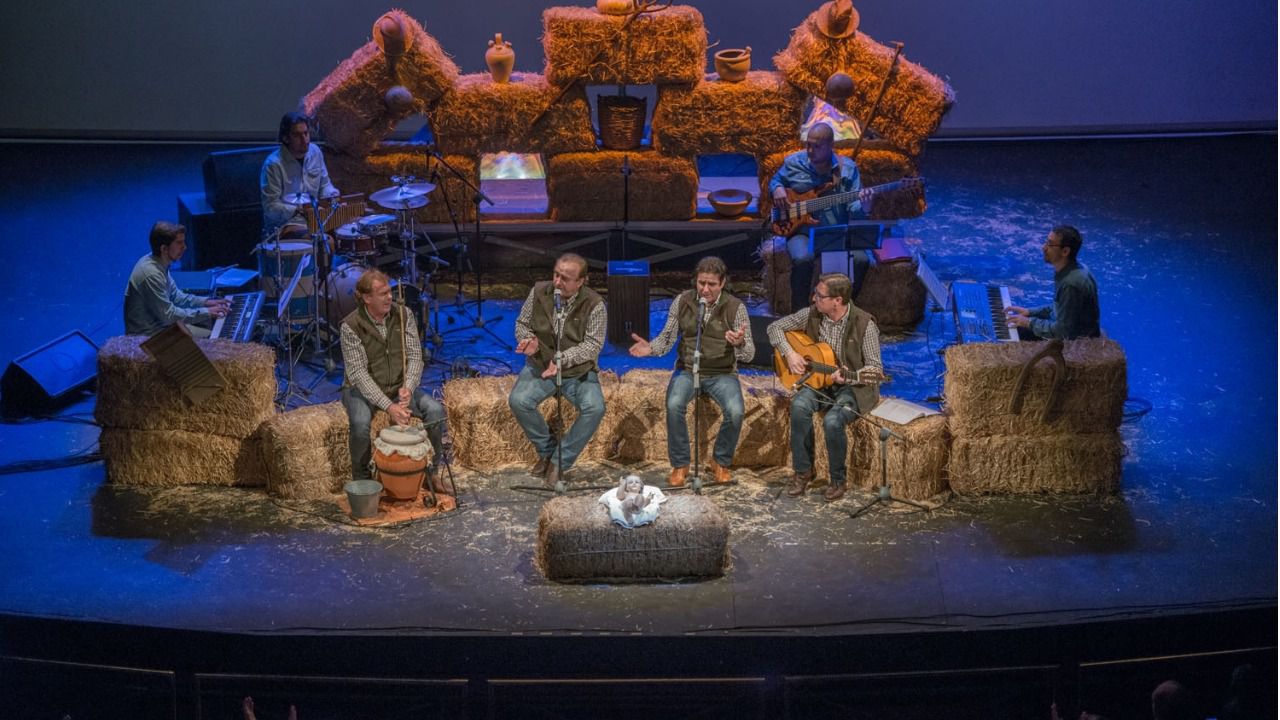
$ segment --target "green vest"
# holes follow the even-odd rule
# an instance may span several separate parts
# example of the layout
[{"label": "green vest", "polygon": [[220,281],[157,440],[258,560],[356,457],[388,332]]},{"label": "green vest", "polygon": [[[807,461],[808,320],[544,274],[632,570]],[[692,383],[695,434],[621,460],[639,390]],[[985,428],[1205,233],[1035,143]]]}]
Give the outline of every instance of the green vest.
[{"label": "green vest", "polygon": [[[846,325],[843,340],[842,363],[854,373],[866,364],[862,347],[862,342],[868,326],[873,320],[873,316],[851,304],[848,309],[850,316]],[[879,385],[868,385],[854,386],[853,391],[858,404],[858,412],[870,412],[879,402]],[[816,342],[819,338],[819,330],[823,315],[811,306],[809,316],[805,329],[806,334]]]},{"label": "green vest", "polygon": [[[527,363],[540,373],[554,360],[556,338],[553,330],[554,308],[554,286],[552,282],[543,281],[535,284],[533,297],[534,303],[531,320],[531,328],[539,343],[538,353],[527,357]],[[579,290],[577,299],[565,318],[561,339],[561,351],[564,352],[581,343],[585,337],[589,318],[595,307],[603,302],[599,294],[584,285]],[[597,359],[593,359],[560,369],[563,378],[574,378],[598,369]],[[562,302],[568,302],[566,297]]]},{"label": "green vest", "polygon": [[[702,355],[699,372],[706,375],[720,375],[736,372],[735,348],[725,340],[725,332],[732,329],[741,301],[729,294],[722,292],[720,302],[711,309],[709,318],[703,326],[702,339]],[[678,348],[677,369],[692,369],[697,331],[697,318],[699,310],[698,297],[694,290],[687,290],[678,297],[679,307],[677,318],[681,336]]]},{"label": "green vest", "polygon": [[409,312],[402,306],[394,303],[385,321],[388,335],[383,340],[363,304],[343,319],[343,323],[353,331],[359,339],[366,353],[368,370],[372,378],[389,397],[395,397],[404,381],[404,350],[402,346],[402,318]]}]

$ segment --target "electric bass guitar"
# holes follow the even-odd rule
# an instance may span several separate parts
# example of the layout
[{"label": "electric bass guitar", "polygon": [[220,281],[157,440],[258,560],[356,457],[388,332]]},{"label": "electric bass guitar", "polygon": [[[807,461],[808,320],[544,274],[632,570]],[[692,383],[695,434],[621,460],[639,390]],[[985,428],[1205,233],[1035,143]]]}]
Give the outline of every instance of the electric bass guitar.
[{"label": "electric bass guitar", "polygon": [[804,332],[800,330],[785,331],[785,338],[793,350],[805,359],[806,371],[802,374],[792,373],[784,355],[778,349],[774,349],[774,368],[780,382],[791,391],[797,391],[803,385],[819,390],[835,384],[832,376],[837,370],[841,370],[845,376],[855,378],[859,384],[882,384],[890,379],[875,368],[871,367],[864,368],[855,373],[845,366],[837,364],[834,350],[829,344],[813,340]]},{"label": "electric bass guitar", "polygon": [[790,189],[784,188],[787,196],[786,204],[772,206],[769,221],[774,233],[780,236],[787,237],[794,235],[800,230],[808,226],[817,224],[813,214],[832,207],[847,205],[865,192],[872,195],[899,190],[916,190],[923,186],[923,177],[910,177],[892,182],[852,191],[822,195],[830,189],[830,184],[821,186],[804,193],[798,193]]}]

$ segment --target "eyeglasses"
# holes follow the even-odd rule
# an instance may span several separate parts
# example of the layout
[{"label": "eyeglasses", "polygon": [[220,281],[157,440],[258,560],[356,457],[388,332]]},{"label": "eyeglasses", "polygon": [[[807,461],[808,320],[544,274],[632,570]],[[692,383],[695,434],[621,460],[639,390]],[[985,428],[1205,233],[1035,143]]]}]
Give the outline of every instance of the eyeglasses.
[{"label": "eyeglasses", "polygon": [[813,296],[818,299],[829,299],[835,296],[821,294],[815,290],[813,293]]},{"label": "eyeglasses", "polygon": [[1065,245],[1058,243],[1053,243],[1045,242],[1044,245],[1046,247],[1065,247]]}]

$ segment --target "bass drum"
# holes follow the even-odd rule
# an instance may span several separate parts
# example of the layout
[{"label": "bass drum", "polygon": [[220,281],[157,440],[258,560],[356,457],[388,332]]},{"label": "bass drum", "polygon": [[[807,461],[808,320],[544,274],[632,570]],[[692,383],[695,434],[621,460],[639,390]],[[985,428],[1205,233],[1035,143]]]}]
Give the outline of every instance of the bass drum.
[{"label": "bass drum", "polygon": [[[337,329],[346,316],[357,309],[359,300],[356,294],[356,284],[366,267],[352,263],[345,263],[335,268],[328,276],[326,290],[326,317],[331,327]],[[415,286],[406,284],[404,290],[404,302],[414,313],[416,317],[420,317],[421,309],[421,293]],[[390,283],[394,298],[399,301],[399,281],[392,277]]]}]

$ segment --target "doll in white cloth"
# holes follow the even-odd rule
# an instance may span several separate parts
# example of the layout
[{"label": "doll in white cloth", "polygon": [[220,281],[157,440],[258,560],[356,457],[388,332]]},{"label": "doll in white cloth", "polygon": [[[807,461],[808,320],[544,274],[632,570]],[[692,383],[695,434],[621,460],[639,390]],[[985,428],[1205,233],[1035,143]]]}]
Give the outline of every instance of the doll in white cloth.
[{"label": "doll in white cloth", "polygon": [[622,477],[617,488],[608,490],[600,496],[599,502],[607,507],[612,520],[625,528],[632,528],[652,523],[658,514],[660,504],[666,500],[664,493],[657,487],[645,486],[640,478],[634,474]]}]

